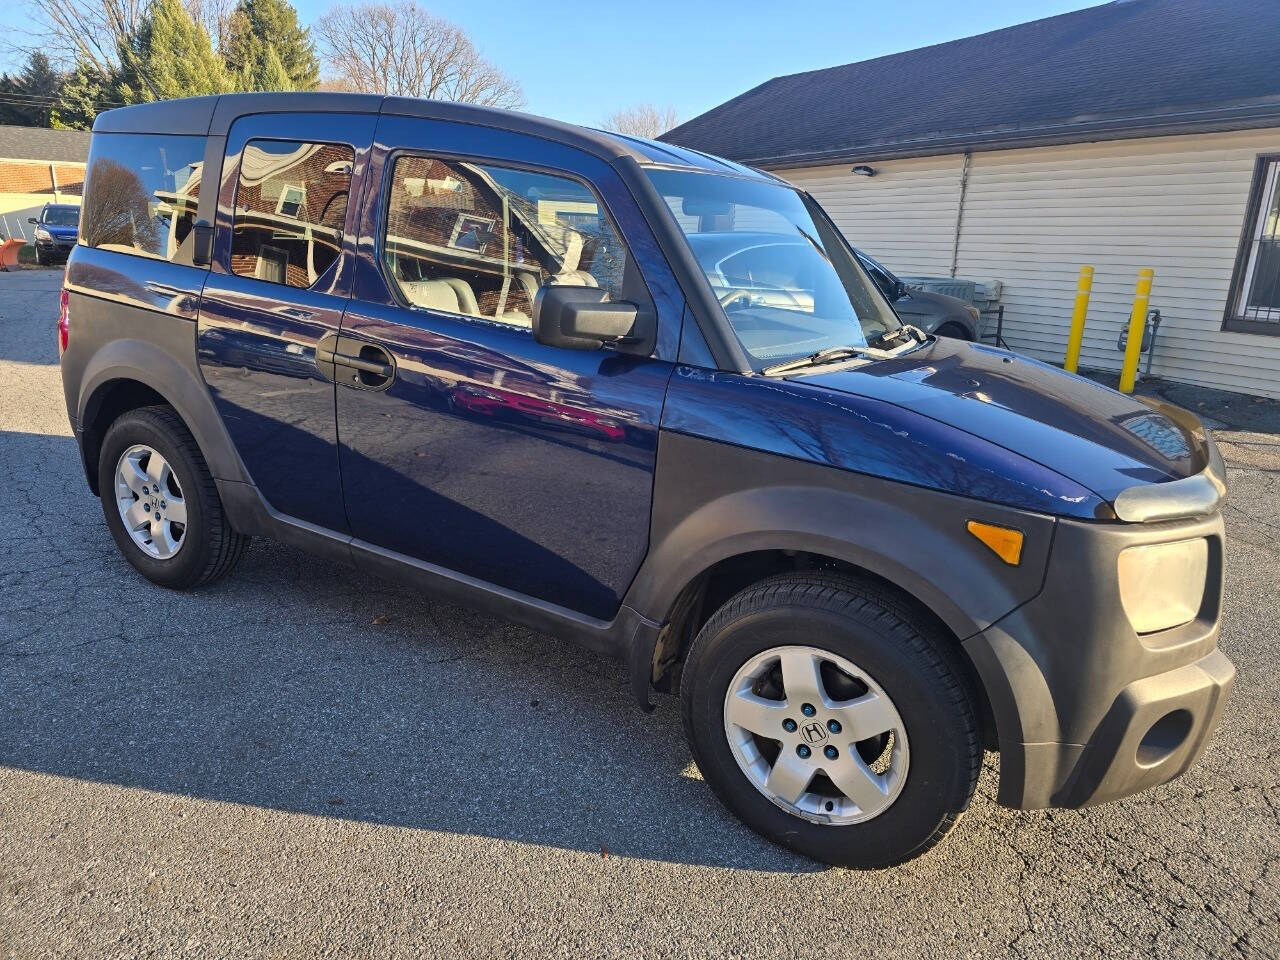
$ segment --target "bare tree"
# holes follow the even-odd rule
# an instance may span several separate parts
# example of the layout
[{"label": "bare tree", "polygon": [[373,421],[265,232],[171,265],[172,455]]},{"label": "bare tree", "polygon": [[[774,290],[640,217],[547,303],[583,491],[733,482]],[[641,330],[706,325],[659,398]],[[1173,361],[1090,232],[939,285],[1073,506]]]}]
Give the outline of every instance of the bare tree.
[{"label": "bare tree", "polygon": [[603,128],[618,133],[650,139],[655,139],[677,125],[678,117],[675,108],[670,106],[660,107],[650,103],[643,103],[617,110],[604,120]]},{"label": "bare tree", "polygon": [[150,197],[137,174],[116,161],[100,157],[87,173],[88,186],[81,212],[81,234],[88,246],[117,245],[155,251],[157,242],[156,224],[150,212]]},{"label": "bare tree", "polygon": [[35,15],[30,18],[32,25],[28,30],[19,29],[25,40],[13,40],[15,46],[42,49],[53,60],[65,63],[83,63],[94,67],[99,73],[108,74],[118,66],[121,47],[135,36],[148,6],[148,0],[27,0],[29,10]]},{"label": "bare tree", "polygon": [[229,35],[231,17],[235,10],[236,0],[184,0],[184,6],[195,21],[203,25],[210,36],[216,49],[224,52],[224,43]]},{"label": "bare tree", "polygon": [[329,83],[355,91],[451,100],[507,108],[524,105],[520,84],[480,56],[468,34],[456,25],[419,7],[414,0],[387,2],[339,3],[326,12],[314,25],[329,67]]}]

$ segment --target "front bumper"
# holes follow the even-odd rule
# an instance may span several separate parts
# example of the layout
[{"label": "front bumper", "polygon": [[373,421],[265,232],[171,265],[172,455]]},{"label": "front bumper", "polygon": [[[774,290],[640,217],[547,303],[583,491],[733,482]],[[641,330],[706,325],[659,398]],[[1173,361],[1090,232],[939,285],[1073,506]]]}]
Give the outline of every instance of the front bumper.
[{"label": "front bumper", "polygon": [[[1042,593],[964,644],[983,681],[994,716],[1001,754],[999,802],[1016,808],[1081,807],[1119,798],[1167,781],[1181,774],[1201,755],[1217,723],[1234,679],[1234,667],[1217,647],[1223,575],[1223,525],[1220,513],[1188,520],[1143,524],[1058,522]],[[1119,552],[1128,547],[1204,536],[1209,546],[1208,577],[1196,617],[1184,625],[1150,634],[1136,634],[1121,604],[1116,570]]]},{"label": "front bumper", "polygon": [[67,257],[75,246],[76,240],[63,240],[56,238],[50,240],[35,239],[34,244],[37,250],[43,254],[61,257]]}]

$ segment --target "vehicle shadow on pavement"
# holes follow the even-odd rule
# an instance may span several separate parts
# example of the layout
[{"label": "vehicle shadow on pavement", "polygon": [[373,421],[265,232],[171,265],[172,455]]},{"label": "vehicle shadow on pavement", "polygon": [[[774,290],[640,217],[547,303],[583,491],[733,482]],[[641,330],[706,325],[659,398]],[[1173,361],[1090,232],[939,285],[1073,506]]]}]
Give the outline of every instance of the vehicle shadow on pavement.
[{"label": "vehicle shadow on pavement", "polygon": [[[0,325],[0,361],[56,366],[58,362],[56,321],[59,311],[59,293],[62,270],[43,269],[28,269],[3,275],[3,300],[0,304],[0,318],[8,320],[16,326]],[[26,300],[33,296],[43,298],[40,310],[26,313],[14,304],[26,305]],[[18,323],[26,329],[18,329]]]},{"label": "vehicle shadow on pavement", "polygon": [[119,555],[84,479],[73,439],[6,431],[0,434],[0,492],[17,508],[0,517],[0,703],[0,765],[198,798],[417,829],[474,835],[607,855],[791,873],[821,868],[764,841],[731,818],[692,768],[672,696],[650,715],[636,708],[624,667],[573,646],[268,542],[256,541],[231,579],[192,593],[167,592],[146,582]]}]

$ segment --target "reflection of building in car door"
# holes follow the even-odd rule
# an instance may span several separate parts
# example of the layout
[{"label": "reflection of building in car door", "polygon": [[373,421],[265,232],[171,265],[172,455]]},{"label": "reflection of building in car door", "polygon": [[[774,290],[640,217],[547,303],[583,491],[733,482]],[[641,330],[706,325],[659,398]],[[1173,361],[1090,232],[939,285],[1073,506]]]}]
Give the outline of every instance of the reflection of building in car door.
[{"label": "reflection of building in car door", "polygon": [[[387,179],[383,236],[377,238],[387,290],[358,291],[348,308],[342,331],[387,351],[402,375],[385,391],[339,384],[337,401],[342,481],[352,535],[381,547],[603,619],[613,616],[646,548],[658,421],[672,364],[649,357],[555,347],[535,341],[529,326],[539,286],[552,282],[592,286],[653,313],[635,264],[627,296],[621,295],[629,257],[618,232],[591,190],[577,179],[481,163],[400,155]],[[469,227],[479,224],[480,237],[479,248],[470,247]]]},{"label": "reflection of building in car door", "polygon": [[342,531],[346,525],[338,479],[332,384],[316,364],[315,350],[321,339],[338,332],[347,295],[346,272],[337,269],[346,243],[346,218],[356,149],[369,146],[375,119],[354,116],[324,129],[355,138],[346,142],[314,142],[305,136],[315,129],[305,117],[261,117],[239,119],[228,134],[229,175],[220,186],[219,204],[231,217],[219,223],[217,247],[221,262],[207,274],[201,305],[197,342],[202,373],[241,458],[268,503],[281,513]]}]

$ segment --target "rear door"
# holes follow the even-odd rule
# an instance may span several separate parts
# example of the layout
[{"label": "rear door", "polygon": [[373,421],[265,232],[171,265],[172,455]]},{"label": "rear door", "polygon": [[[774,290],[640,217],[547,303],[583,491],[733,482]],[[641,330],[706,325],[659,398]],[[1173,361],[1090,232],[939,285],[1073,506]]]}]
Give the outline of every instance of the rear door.
[{"label": "rear door", "polygon": [[317,362],[317,353],[336,338],[351,288],[355,250],[354,229],[358,193],[376,121],[373,115],[298,114],[249,116],[238,120],[229,131],[220,184],[213,265],[203,291],[198,330],[198,360],[212,396],[247,471],[272,510],[343,533],[347,530],[338,473],[332,368]]},{"label": "rear door", "polygon": [[[377,369],[339,371],[337,397],[341,468],[351,532],[361,542],[598,618],[612,618],[646,552],[658,425],[684,303],[626,186],[604,160],[537,138],[462,124],[384,116],[376,140],[395,149],[375,151],[361,224],[361,259],[356,291],[343,324],[343,353],[382,365]],[[537,289],[551,281],[606,287],[616,299],[640,300],[658,315],[659,345],[649,357],[556,348],[534,342],[529,322]]]}]

